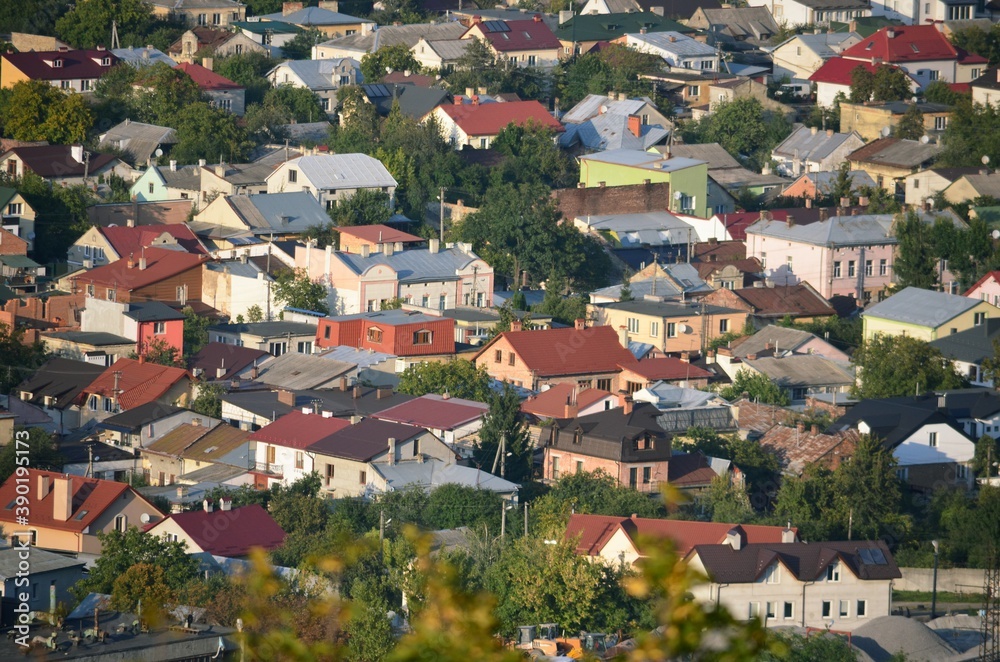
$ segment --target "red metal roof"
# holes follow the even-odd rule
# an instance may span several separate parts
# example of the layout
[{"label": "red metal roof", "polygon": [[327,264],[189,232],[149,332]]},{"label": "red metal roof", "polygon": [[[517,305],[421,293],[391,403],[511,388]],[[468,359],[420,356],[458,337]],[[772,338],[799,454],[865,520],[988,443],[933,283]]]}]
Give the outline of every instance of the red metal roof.
[{"label": "red metal roof", "polygon": [[510,124],[524,125],[531,121],[559,132],[565,131],[563,125],[550,114],[537,100],[524,101],[502,102],[479,104],[461,104],[443,105],[439,107],[469,136],[494,136]]},{"label": "red metal roof", "polygon": [[302,450],[316,442],[350,426],[350,421],[331,417],[325,417],[321,414],[311,413],[304,413],[301,409],[296,409],[283,416],[252,434],[249,439],[253,441]]},{"label": "red metal roof", "polygon": [[491,350],[491,346],[501,338],[506,339],[522,362],[539,377],[604,373],[618,373],[621,365],[630,365],[637,362],[634,356],[620,344],[618,333],[611,326],[596,326],[583,329],[569,328],[504,332],[489,343],[477,354],[476,358]]},{"label": "red metal roof", "polygon": [[[206,256],[198,254],[184,253],[172,250],[159,248],[146,248],[143,253],[137,252],[130,260],[128,255],[117,261],[88,271],[73,278],[77,283],[96,283],[128,291],[138,289],[180,274],[194,268],[199,268]],[[144,254],[146,262],[146,269],[140,269],[140,259]],[[133,261],[133,267],[129,267],[129,261]]]},{"label": "red metal roof", "polygon": [[175,66],[174,68],[185,72],[192,78],[199,88],[206,91],[232,89],[244,89],[242,86],[200,65],[191,63],[182,63]]},{"label": "red metal roof", "polygon": [[988,281],[992,280],[1000,283],[1000,271],[994,270],[987,273],[982,277],[962,295],[968,297],[973,292]]},{"label": "red metal roof", "polygon": [[[169,367],[127,358],[121,358],[108,368],[81,393],[79,402],[82,406],[90,395],[98,395],[104,397],[113,397],[116,386],[119,392],[118,403],[121,410],[126,411],[147,403],[153,402],[164,395],[176,384],[187,377],[187,372],[181,368]],[[115,374],[119,372],[116,384]]]},{"label": "red metal roof", "polygon": [[[578,388],[574,385],[567,383],[555,384],[550,388],[524,401],[521,406],[521,411],[542,418],[564,418],[566,414],[565,408],[573,391]],[[604,398],[615,397],[611,392],[593,388],[587,388],[577,393],[577,410],[581,411]]]},{"label": "red metal roof", "polygon": [[[80,532],[86,529],[127,491],[132,489],[126,483],[75,476],[69,476],[56,472],[28,469],[29,497],[31,501],[30,523],[32,527],[46,528]],[[70,518],[65,521],[54,519],[54,498],[51,484],[48,494],[41,499],[37,498],[40,477],[47,477],[51,481],[58,479],[67,479],[71,481],[70,490],[72,494],[72,512]],[[17,485],[16,478],[12,475],[0,488],[0,523],[13,523],[15,519],[15,511],[7,506],[15,499]],[[163,516],[157,509],[149,504],[149,515]]]},{"label": "red metal roof", "polygon": [[781,543],[783,526],[746,525],[723,523],[656,519],[633,517],[629,518],[595,515],[573,514],[567,526],[566,537],[570,539],[580,536],[576,549],[577,553],[592,556],[599,554],[602,548],[619,529],[623,530],[637,550],[639,536],[647,536],[651,538],[668,538],[672,540],[678,555],[685,556],[696,545],[722,543],[731,529],[740,528],[745,535],[747,543]]},{"label": "red metal roof", "polygon": [[912,26],[891,26],[883,28],[842,52],[841,57],[871,62],[874,57],[886,63],[894,63],[939,60],[956,60],[961,57],[959,52],[934,25],[914,25]]},{"label": "red metal roof", "polygon": [[668,381],[688,379],[698,379],[714,377],[713,373],[675,357],[664,357],[653,359],[646,359],[625,365],[621,367],[650,380],[664,380]]},{"label": "red metal roof", "polygon": [[851,85],[851,74],[857,67],[863,67],[873,74],[877,68],[870,60],[864,61],[846,59],[845,57],[833,57],[828,60],[816,71],[809,77],[809,81],[849,86]]},{"label": "red metal roof", "polygon": [[153,241],[165,233],[173,237],[183,249],[189,253],[208,255],[204,247],[195,235],[186,224],[171,224],[167,225],[136,226],[134,227],[122,226],[104,227],[99,229],[118,255],[123,258],[127,258],[132,253],[138,258],[142,248],[151,246]]},{"label": "red metal roof", "polygon": [[254,504],[226,511],[217,509],[208,513],[204,509],[168,515],[163,521],[145,529],[150,535],[164,522],[171,520],[178,526],[204,551],[216,556],[231,557],[240,557],[247,556],[252,548],[258,547],[268,551],[275,549],[283,545],[287,534],[260,504]]},{"label": "red metal roof", "polygon": [[[107,73],[119,60],[114,54],[106,50],[90,49],[51,51],[33,51],[18,53],[4,53],[1,57],[33,80],[63,80],[96,79]],[[56,60],[60,61],[60,66],[55,66]],[[108,65],[100,64],[106,60]]]},{"label": "red metal roof", "polygon": [[336,228],[339,233],[344,234],[361,239],[372,243],[419,242],[425,241],[424,238],[399,230],[383,224],[377,224],[375,225],[353,226],[345,226]]},{"label": "red metal roof", "polygon": [[479,402],[456,398],[445,399],[441,396],[434,394],[428,394],[374,414],[374,418],[426,428],[442,430],[451,430],[479,419],[489,410],[489,406]]},{"label": "red metal roof", "polygon": [[523,51],[561,48],[561,43],[552,31],[542,20],[540,15],[536,15],[532,20],[498,21],[493,20],[482,22],[477,21],[470,29],[479,28],[490,45],[497,51]]}]

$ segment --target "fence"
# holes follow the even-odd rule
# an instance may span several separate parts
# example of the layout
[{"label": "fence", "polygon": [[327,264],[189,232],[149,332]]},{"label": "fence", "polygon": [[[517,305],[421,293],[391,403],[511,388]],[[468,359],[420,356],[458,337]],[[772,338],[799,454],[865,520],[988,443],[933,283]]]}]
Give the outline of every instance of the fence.
[{"label": "fence", "polygon": [[[981,593],[984,585],[985,571],[980,569],[970,569],[952,568],[938,570],[937,588],[939,592],[968,593]],[[895,581],[893,585],[894,590],[907,591],[921,591],[930,592],[933,588],[933,568],[900,568],[903,577]]]}]

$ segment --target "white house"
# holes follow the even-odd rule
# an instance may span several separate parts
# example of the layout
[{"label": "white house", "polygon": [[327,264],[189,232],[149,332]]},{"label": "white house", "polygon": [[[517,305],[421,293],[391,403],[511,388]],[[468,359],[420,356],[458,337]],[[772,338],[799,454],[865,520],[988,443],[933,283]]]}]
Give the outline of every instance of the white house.
[{"label": "white house", "polygon": [[719,55],[716,49],[689,36],[683,35],[677,32],[668,31],[663,32],[632,34],[626,34],[624,38],[625,45],[641,52],[660,56],[672,67],[702,71],[710,71],[714,72],[719,70]]},{"label": "white house", "polygon": [[898,2],[898,0],[872,0],[870,16],[880,16],[899,21],[909,25],[921,25],[946,21],[968,20],[976,18],[976,11],[977,3],[973,0],[923,0],[916,2]]},{"label": "white house", "polygon": [[[247,259],[234,259],[203,264],[202,287],[202,303],[210,306],[232,319],[241,316],[245,319],[250,308],[255,306],[266,311],[277,311],[283,308],[275,298],[273,277],[260,262]],[[275,257],[274,267],[283,267]]]},{"label": "white house", "polygon": [[786,23],[790,26],[821,25],[828,25],[831,21],[842,22],[849,22],[853,19],[871,15],[871,5],[865,0],[748,0],[748,7],[766,7],[771,11],[777,24]]},{"label": "white house", "polygon": [[[340,58],[338,59],[312,60],[287,60],[269,71],[266,76],[273,86],[288,85],[295,87],[308,89],[319,97],[323,110],[332,115],[337,109],[337,91],[342,87],[358,84],[361,80],[360,61],[350,58]],[[323,118],[312,118],[317,121]]]},{"label": "white house", "polygon": [[385,192],[393,206],[397,182],[381,162],[366,154],[323,154],[296,158],[281,164],[267,179],[267,193],[304,191],[310,193],[327,209],[335,207],[339,201],[351,197],[359,190],[373,190]]},{"label": "white house", "polygon": [[818,34],[806,34],[796,35],[774,48],[771,52],[774,79],[780,81],[786,78],[792,83],[808,83],[810,78],[826,61],[836,56],[846,48],[860,42],[861,36],[854,32],[822,32]]},{"label": "white house", "polygon": [[806,172],[822,172],[835,170],[850,154],[864,145],[864,140],[856,132],[846,133],[839,133],[831,129],[821,131],[815,127],[800,126],[787,138],[772,151],[772,159],[778,163],[777,170],[780,174],[797,177]]},{"label": "white house", "polygon": [[987,70],[980,76],[973,81],[971,85],[972,91],[972,98],[974,102],[984,105],[990,104],[995,105],[1000,104],[1000,68],[995,67]]}]

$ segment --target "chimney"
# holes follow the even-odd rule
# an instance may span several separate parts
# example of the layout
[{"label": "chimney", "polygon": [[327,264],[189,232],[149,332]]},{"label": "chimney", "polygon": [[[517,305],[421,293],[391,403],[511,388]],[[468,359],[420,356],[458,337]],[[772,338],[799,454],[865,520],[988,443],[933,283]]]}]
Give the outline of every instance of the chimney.
[{"label": "chimney", "polygon": [[318,400],[314,400],[312,403],[311,413],[318,415],[322,415],[322,401]]},{"label": "chimney", "polygon": [[334,12],[339,12],[339,0],[318,0],[317,7],[321,9],[325,9]]},{"label": "chimney", "polygon": [[71,145],[71,158],[78,163],[84,163],[83,147],[82,145]]},{"label": "chimney", "polygon": [[465,96],[469,98],[472,98],[475,94],[475,89],[471,87],[467,87],[465,90]]},{"label": "chimney", "polygon": [[142,255],[139,260],[138,266],[139,270],[145,270],[147,266],[146,258]]},{"label": "chimney", "polygon": [[462,105],[463,102],[465,97],[461,95],[455,95],[454,98],[454,105]]},{"label": "chimney", "polygon": [[308,415],[313,413],[311,406],[301,407],[301,412]]},{"label": "chimney", "polygon": [[303,9],[303,2],[283,2],[282,7],[282,15],[285,16],[300,10]]},{"label": "chimney", "polygon": [[628,345],[629,343],[627,327],[623,325],[620,325],[618,331],[619,341],[623,348],[628,349]]},{"label": "chimney", "polygon": [[834,133],[835,133],[833,129],[827,129],[826,133],[827,137],[833,137]]},{"label": "chimney", "polygon": [[487,95],[487,87],[482,86],[476,88],[477,92],[478,95],[483,96]]},{"label": "chimney", "polygon": [[606,181],[599,181],[598,184],[599,188],[605,188],[606,186]]},{"label": "chimney", "polygon": [[521,319],[516,319],[511,321],[510,327],[510,331],[518,332],[523,330],[523,325]]},{"label": "chimney", "polygon": [[393,390],[391,387],[379,387],[376,391],[376,396],[378,400],[388,398],[392,396]]},{"label": "chimney", "polygon": [[220,163],[214,167],[214,171],[217,177],[222,178],[226,177],[226,168],[224,164]]},{"label": "chimney", "polygon": [[576,418],[578,411],[578,407],[576,395],[576,386],[571,391],[564,406],[564,418]]},{"label": "chimney", "polygon": [[186,486],[182,485],[178,485],[176,489],[176,495],[178,498],[182,498],[186,496],[187,491]]},{"label": "chimney", "polygon": [[323,418],[327,419],[329,418],[333,418],[334,416],[333,412],[329,411],[323,411],[321,414]]},{"label": "chimney", "polygon": [[199,159],[198,162],[198,166],[201,167],[205,167],[207,164],[207,160],[205,159]]},{"label": "chimney", "polygon": [[171,172],[176,172],[177,168],[177,161],[175,160],[170,160],[169,163],[169,168]]},{"label": "chimney", "polygon": [[533,17],[533,21],[537,23],[538,23],[542,22],[542,18],[541,14],[535,14]]},{"label": "chimney", "polygon": [[339,385],[339,389],[342,393],[347,391],[348,381],[346,377],[341,377],[340,380]]},{"label": "chimney", "polygon": [[814,435],[819,435],[819,426],[816,424],[812,424],[810,430],[811,434]]},{"label": "chimney", "polygon": [[807,197],[805,200],[805,206],[807,209],[811,209],[813,205],[813,199]]},{"label": "chimney", "polygon": [[350,416],[350,421],[351,425],[356,425],[362,421],[362,417],[359,415],[355,415]]},{"label": "chimney", "polygon": [[134,254],[130,252],[127,262],[127,268],[132,270],[135,266],[134,258]]},{"label": "chimney", "polygon": [[637,138],[641,137],[641,118],[637,115],[628,115],[628,129],[632,135]]},{"label": "chimney", "polygon": [[478,106],[479,104],[479,99],[478,95],[475,95],[471,97],[471,102],[473,106]]},{"label": "chimney", "polygon": [[397,439],[391,436],[388,440],[388,463],[391,465],[395,465],[397,458]]},{"label": "chimney", "polygon": [[634,402],[631,396],[623,396],[621,399],[622,403],[623,415],[627,416],[631,415],[633,410]]},{"label": "chimney", "polygon": [[640,34],[647,34],[647,29],[646,27],[642,27],[641,29],[640,27]]},{"label": "chimney", "polygon": [[482,20],[482,16],[478,15],[473,15],[472,20],[473,25],[481,24],[483,19]]},{"label": "chimney", "polygon": [[57,521],[68,521],[71,517],[73,513],[73,501],[72,478],[68,476],[54,478],[52,490],[53,496],[53,519]]},{"label": "chimney", "polygon": [[805,423],[802,421],[798,421],[796,424],[796,428],[798,432],[803,433],[804,433],[805,429]]},{"label": "chimney", "polygon": [[386,243],[382,245],[382,251],[385,256],[388,257],[393,255],[395,247],[393,243]]},{"label": "chimney", "polygon": [[220,511],[232,511],[232,499],[228,497],[222,497],[220,500]]},{"label": "chimney", "polygon": [[672,43],[676,42],[676,37],[675,35],[671,35],[669,38],[670,42]]},{"label": "chimney", "polygon": [[40,501],[48,495],[52,486],[52,480],[50,476],[46,475],[38,475],[37,494],[37,500]]},{"label": "chimney", "polygon": [[736,527],[727,532],[724,544],[730,545],[734,551],[739,551],[745,543],[744,538],[744,533],[741,527]]},{"label": "chimney", "polygon": [[214,63],[213,58],[209,57],[203,57],[202,60],[202,66],[209,71],[213,70]]},{"label": "chimney", "polygon": [[844,197],[840,198],[840,206],[844,208],[847,208],[851,206],[851,198],[849,197]]},{"label": "chimney", "polygon": [[370,244],[366,243],[362,243],[360,247],[360,254],[362,258],[368,258],[370,255]]},{"label": "chimney", "polygon": [[816,135],[818,132],[818,128],[816,127],[811,127],[811,135]]},{"label": "chimney", "polygon": [[886,30],[886,36],[888,39],[892,39],[896,37],[896,31],[891,28]]},{"label": "chimney", "polygon": [[680,360],[685,363],[690,363],[691,359],[691,355],[690,352],[685,351],[681,353]]},{"label": "chimney", "polygon": [[352,390],[352,399],[356,399],[360,398],[361,394],[361,388],[359,385],[355,385]]},{"label": "chimney", "polygon": [[205,499],[203,502],[203,508],[204,512],[209,513],[213,512],[213,507],[211,499]]},{"label": "chimney", "polygon": [[279,403],[284,404],[288,406],[294,407],[295,401],[295,396],[294,392],[287,389],[279,389],[277,392],[277,399]]},{"label": "chimney", "polygon": [[586,328],[586,320],[583,318],[577,318],[574,322],[574,326],[576,330],[582,330]]},{"label": "chimney", "polygon": [[435,254],[439,253],[440,249],[440,240],[436,238],[431,238],[428,243],[429,247],[428,249],[430,254]]},{"label": "chimney", "polygon": [[135,219],[131,217],[130,217],[126,219],[126,227],[135,227]]},{"label": "chimney", "polygon": [[782,531],[781,542],[784,543],[792,543],[796,542],[797,538],[796,532],[791,528],[789,523],[788,527]]}]

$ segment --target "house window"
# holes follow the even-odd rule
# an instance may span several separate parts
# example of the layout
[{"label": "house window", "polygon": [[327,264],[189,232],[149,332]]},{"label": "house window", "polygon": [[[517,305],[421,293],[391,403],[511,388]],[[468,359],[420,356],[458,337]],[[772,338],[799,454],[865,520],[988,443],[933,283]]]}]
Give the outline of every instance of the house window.
[{"label": "house window", "polygon": [[420,330],[413,333],[413,345],[427,345],[431,344],[432,340],[432,332],[428,330]]},{"label": "house window", "polygon": [[527,59],[528,65],[531,66],[536,66],[537,59],[535,55],[529,55]]},{"label": "house window", "polygon": [[62,80],[60,83],[60,87],[65,90],[67,89],[71,89],[71,85],[70,81],[66,80]]},{"label": "house window", "polygon": [[497,363],[501,363],[502,361],[502,350],[497,350],[495,351],[495,355],[494,362]]},{"label": "house window", "polygon": [[360,472],[359,470],[359,484],[363,485],[367,485],[367,477],[366,472],[365,470],[361,470]]},{"label": "house window", "polygon": [[895,472],[897,479],[901,481],[908,481],[908,467],[903,467],[901,468],[897,468]]},{"label": "house window", "polygon": [[7,207],[7,211],[6,215],[11,216],[17,216],[21,215],[22,211],[22,203],[10,203]]},{"label": "house window", "polygon": [[680,208],[682,212],[689,213],[693,213],[695,209],[696,205],[696,196],[692,196],[684,194],[682,194],[680,201]]},{"label": "house window", "polygon": [[412,449],[412,456],[417,457],[420,453],[420,440],[421,439],[417,438],[413,440]]},{"label": "house window", "polygon": [[961,480],[966,480],[968,476],[968,469],[967,465],[959,464],[956,467],[956,479]]},{"label": "house window", "polygon": [[635,466],[629,469],[629,487],[633,489],[637,488],[638,480],[638,470]]},{"label": "house window", "polygon": [[578,445],[582,444],[583,432],[581,429],[577,429],[574,433],[573,444]]},{"label": "house window", "polygon": [[729,331],[729,319],[723,319],[719,321],[719,332],[723,334]]},{"label": "house window", "polygon": [[127,516],[122,514],[115,517],[114,527],[116,531],[124,533],[127,529]]},{"label": "house window", "polygon": [[766,267],[766,252],[762,252],[759,257],[762,267]]},{"label": "house window", "polygon": [[287,344],[283,341],[279,341],[275,342],[269,342],[269,353],[276,357],[284,354],[287,350]]},{"label": "house window", "polygon": [[765,582],[768,584],[776,584],[780,583],[780,565],[774,564],[768,568],[765,574]]},{"label": "house window", "polygon": [[888,267],[886,259],[880,259],[879,268],[879,276],[883,276],[887,275],[887,267]]},{"label": "house window", "polygon": [[328,485],[334,480],[335,476],[335,465],[329,464],[326,466],[325,473],[326,481]]},{"label": "house window", "polygon": [[82,79],[81,82],[81,91],[91,91],[93,82],[89,79]]},{"label": "house window", "polygon": [[928,78],[930,81],[934,81],[938,80],[940,75],[938,71],[936,70],[928,70]]},{"label": "house window", "polygon": [[849,617],[850,613],[849,607],[850,605],[850,600],[840,600],[838,613],[841,618],[845,618]]},{"label": "house window", "polygon": [[652,478],[651,467],[647,466],[648,467],[643,467],[643,484],[649,484]]},{"label": "house window", "polygon": [[213,26],[214,25],[220,25],[221,23],[221,14],[219,13],[214,13],[212,19]]},{"label": "house window", "polygon": [[584,462],[581,460],[577,460],[575,464],[575,469],[577,474],[583,473],[584,469]]},{"label": "house window", "polygon": [[367,300],[366,311],[369,312],[374,312],[377,310],[376,305],[376,300],[372,299]]},{"label": "house window", "polygon": [[852,278],[856,276],[856,264],[854,260],[848,261],[848,278]]},{"label": "house window", "polygon": [[163,335],[166,333],[166,329],[165,322],[154,322],[154,335]]},{"label": "house window", "polygon": [[974,314],[974,322],[975,326],[982,325],[985,321],[987,317],[986,312],[980,312]]},{"label": "house window", "polygon": [[865,276],[872,276],[874,272],[873,271],[873,260],[865,260]]},{"label": "house window", "polygon": [[445,310],[447,307],[447,295],[443,294],[439,296],[439,310]]},{"label": "house window", "polygon": [[304,468],[304,453],[301,451],[295,451],[295,469],[300,470]]},{"label": "house window", "polygon": [[288,172],[288,181],[291,183],[296,183],[297,181],[297,170],[293,169],[289,169]]},{"label": "house window", "polygon": [[840,570],[839,566],[834,564],[827,567],[827,581],[834,582],[840,582]]},{"label": "house window", "polygon": [[785,601],[783,605],[783,618],[787,620],[794,618],[794,603],[789,601]]},{"label": "house window", "polygon": [[84,248],[84,257],[89,259],[92,255],[92,251],[91,246],[84,245],[86,246],[82,247]]},{"label": "house window", "polygon": [[699,96],[699,86],[687,86],[687,95],[690,96],[695,97]]},{"label": "house window", "polygon": [[934,128],[938,131],[942,131],[946,129],[947,125],[947,117],[935,117],[934,122]]},{"label": "house window", "polygon": [[425,295],[422,296],[421,302],[421,306],[425,308],[429,306],[429,296],[425,294]]},{"label": "house window", "polygon": [[116,293],[114,289],[108,288],[107,293],[107,297],[106,295],[107,300],[112,302],[116,301]]},{"label": "house window", "polygon": [[91,395],[88,401],[88,408],[92,411],[97,411],[98,407],[98,401],[99,399],[97,395]]},{"label": "house window", "polygon": [[657,338],[659,334],[659,322],[650,322],[650,337]]},{"label": "house window", "polygon": [[148,192],[149,194],[153,194],[155,189],[155,183],[151,182],[148,185]]},{"label": "house window", "polygon": [[841,278],[842,273],[841,264],[840,260],[833,263],[833,278]]},{"label": "house window", "polygon": [[937,447],[937,432],[929,432],[929,447]]},{"label": "house window", "polygon": [[508,363],[511,367],[515,365],[515,355],[513,352],[509,352],[508,359]]},{"label": "house window", "polygon": [[197,17],[197,25],[201,26],[205,26],[207,23],[207,15],[205,14],[198,14]]},{"label": "house window", "polygon": [[856,615],[859,619],[867,616],[867,600],[857,600],[856,605]]},{"label": "house window", "polygon": [[760,617],[760,602],[749,602],[748,617],[750,619],[755,619]]},{"label": "house window", "polygon": [[670,322],[666,324],[666,334],[668,338],[675,338],[677,334],[676,333],[676,323]]},{"label": "house window", "polygon": [[312,341],[301,341],[297,343],[297,353],[304,354],[312,354]]},{"label": "house window", "polygon": [[832,613],[832,602],[828,600],[822,600],[822,618],[826,619],[830,617]]},{"label": "house window", "polygon": [[772,619],[776,617],[777,602],[766,602],[766,618]]},{"label": "house window", "polygon": [[367,338],[368,342],[377,343],[381,343],[383,338],[383,331],[376,327],[372,327],[367,330]]},{"label": "house window", "polygon": [[182,285],[175,288],[175,300],[182,303],[186,301],[186,286]]},{"label": "house window", "polygon": [[331,333],[332,327],[328,325],[324,327],[324,338],[326,339],[330,339],[331,337]]},{"label": "house window", "polygon": [[596,380],[596,389],[610,392],[611,388],[612,380],[609,378],[600,378]]},{"label": "house window", "polygon": [[629,333],[639,333],[639,322],[638,318],[631,318],[627,318],[627,329]]},{"label": "house window", "polygon": [[105,397],[103,400],[103,409],[105,413],[110,413],[114,411],[114,404],[112,399]]},{"label": "house window", "polygon": [[560,476],[560,457],[552,457],[552,478],[557,480]]},{"label": "house window", "polygon": [[706,70],[714,70],[714,62],[711,60],[702,60],[701,63],[701,69]]}]

